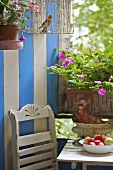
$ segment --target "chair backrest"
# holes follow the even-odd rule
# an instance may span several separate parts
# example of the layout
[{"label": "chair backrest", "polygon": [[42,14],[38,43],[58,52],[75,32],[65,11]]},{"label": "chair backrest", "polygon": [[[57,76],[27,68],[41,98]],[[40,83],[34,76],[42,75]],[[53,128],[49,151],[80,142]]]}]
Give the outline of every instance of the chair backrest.
[{"label": "chair backrest", "polygon": [[[48,105],[43,108],[35,104],[27,104],[18,111],[10,109],[9,114],[11,124],[12,132],[12,145],[13,165],[13,170],[58,170],[57,159],[57,144],[56,139],[55,124],[55,120],[53,112],[50,106],[48,106]],[[25,121],[30,121],[28,120],[36,121],[34,125],[37,125],[34,132],[34,129],[32,134],[30,131],[30,134],[25,135],[21,135],[20,132],[20,125],[21,123],[25,124]]]}]

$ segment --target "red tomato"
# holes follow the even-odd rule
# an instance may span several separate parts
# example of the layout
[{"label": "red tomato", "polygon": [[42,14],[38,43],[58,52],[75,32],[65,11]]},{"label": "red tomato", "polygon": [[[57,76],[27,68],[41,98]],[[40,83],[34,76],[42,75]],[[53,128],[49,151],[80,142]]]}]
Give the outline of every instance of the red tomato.
[{"label": "red tomato", "polygon": [[94,140],[98,140],[102,141],[102,135],[98,134],[97,133],[94,137]]}]

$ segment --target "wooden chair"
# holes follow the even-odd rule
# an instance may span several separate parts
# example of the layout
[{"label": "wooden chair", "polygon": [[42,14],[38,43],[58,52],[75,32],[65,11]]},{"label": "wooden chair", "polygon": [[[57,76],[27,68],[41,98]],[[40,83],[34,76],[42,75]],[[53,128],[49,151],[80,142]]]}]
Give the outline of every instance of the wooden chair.
[{"label": "wooden chair", "polygon": [[[11,123],[12,135],[12,145],[13,165],[13,170],[58,170],[57,161],[57,146],[55,130],[55,120],[53,112],[50,106],[48,106],[48,105],[43,108],[35,104],[28,104],[21,108],[20,111],[12,110],[12,108],[9,112],[9,115]],[[20,124],[21,122],[25,123],[25,121],[30,121],[28,120],[33,120],[33,122],[36,121],[37,127],[35,127],[36,131],[31,134],[23,135],[20,134]]]}]

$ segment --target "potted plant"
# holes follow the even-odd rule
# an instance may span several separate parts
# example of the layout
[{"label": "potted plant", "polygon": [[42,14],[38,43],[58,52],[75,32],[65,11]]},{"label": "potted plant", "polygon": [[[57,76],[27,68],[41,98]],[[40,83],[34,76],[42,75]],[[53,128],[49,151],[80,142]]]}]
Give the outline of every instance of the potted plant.
[{"label": "potted plant", "polygon": [[[29,18],[29,16],[26,17],[25,13],[30,12],[30,11],[34,13],[37,17],[38,14],[40,14],[40,7],[37,5],[35,0],[28,0],[24,1],[20,0],[21,1],[16,0],[12,1],[8,0],[1,0],[0,3],[0,41],[9,40],[17,40],[18,35],[18,31],[21,27],[22,31],[27,29],[27,25],[26,22]],[[22,34],[22,37],[20,39],[21,41],[25,40],[25,39]],[[15,33],[16,35],[13,34]]]},{"label": "potted plant", "polygon": [[113,106],[112,102],[113,84],[113,44],[111,43],[110,45],[106,47],[103,51],[89,44],[87,48],[86,48],[82,45],[78,47],[73,47],[70,49],[68,48],[64,50],[62,50],[56,49],[59,51],[58,60],[59,58],[59,63],[51,66],[44,67],[48,70],[50,70],[50,74],[56,74],[61,76],[67,81],[69,85],[69,89],[66,89],[67,102],[69,109],[69,113],[76,114],[78,111],[78,105],[81,99],[85,99],[87,102],[90,98],[90,103],[87,107],[87,111],[94,115],[104,115],[108,114],[108,116],[112,114]]}]

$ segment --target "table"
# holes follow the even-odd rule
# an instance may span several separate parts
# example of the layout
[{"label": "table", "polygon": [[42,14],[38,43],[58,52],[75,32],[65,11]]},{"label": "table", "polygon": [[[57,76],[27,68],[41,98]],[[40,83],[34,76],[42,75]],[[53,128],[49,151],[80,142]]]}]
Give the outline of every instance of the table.
[{"label": "table", "polygon": [[81,162],[82,164],[82,170],[87,170],[87,165],[96,165],[109,166],[113,166],[113,149],[110,153],[102,154],[94,154],[86,152],[81,144],[74,144],[73,146],[73,140],[68,140],[66,144],[61,152],[57,158],[58,161],[61,162],[71,162],[72,169],[75,169],[78,162]]}]

